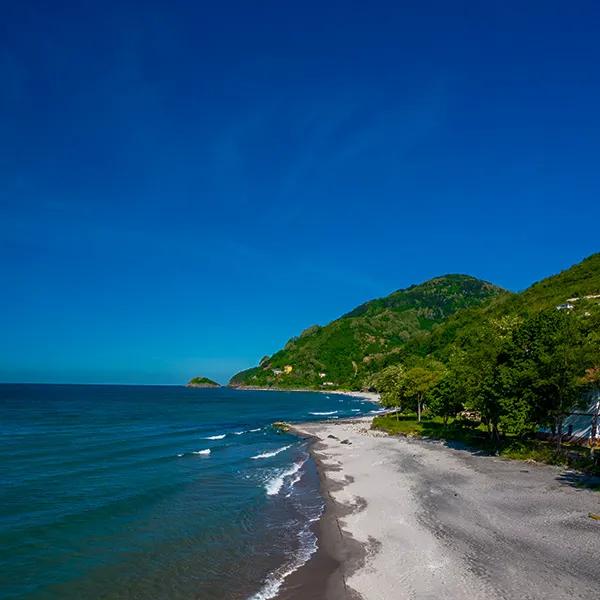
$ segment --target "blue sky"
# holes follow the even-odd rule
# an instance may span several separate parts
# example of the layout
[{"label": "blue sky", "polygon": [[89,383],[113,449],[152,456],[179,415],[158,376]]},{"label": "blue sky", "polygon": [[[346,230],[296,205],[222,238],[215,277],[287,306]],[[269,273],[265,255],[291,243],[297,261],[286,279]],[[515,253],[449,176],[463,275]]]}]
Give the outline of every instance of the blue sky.
[{"label": "blue sky", "polygon": [[447,272],[469,273],[516,291],[599,250],[600,186],[600,7],[597,2],[321,2],[154,2],[51,2],[3,3],[0,40],[0,381],[178,383],[197,373],[226,381],[236,370],[251,366],[310,324],[326,322],[366,300]]}]

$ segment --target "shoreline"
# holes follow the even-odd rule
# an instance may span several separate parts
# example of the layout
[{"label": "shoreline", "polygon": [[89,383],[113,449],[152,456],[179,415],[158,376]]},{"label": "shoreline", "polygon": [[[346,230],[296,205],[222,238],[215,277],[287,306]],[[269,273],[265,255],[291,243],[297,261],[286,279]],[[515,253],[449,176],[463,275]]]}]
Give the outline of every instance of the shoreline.
[{"label": "shoreline", "polygon": [[[594,558],[600,553],[600,528],[588,514],[600,512],[600,493],[578,488],[577,475],[559,467],[498,459],[492,456],[479,456],[476,451],[449,448],[441,441],[403,439],[369,429],[371,417],[294,424],[290,431],[310,441],[310,452],[317,466],[325,511],[317,524],[318,548],[310,560],[285,580],[276,600],[378,600],[429,597],[441,597],[451,600],[494,600],[526,596],[533,600],[558,600],[566,597],[595,598],[600,580]],[[563,550],[556,554],[556,539]]]},{"label": "shoreline", "polygon": [[[290,426],[290,432],[299,437],[309,441],[309,453],[316,465],[319,476],[319,490],[325,506],[319,521],[315,524],[314,531],[317,538],[317,550],[306,563],[286,578],[275,600],[354,600],[360,600],[360,596],[347,588],[346,581],[348,574],[358,569],[364,564],[365,550],[361,543],[344,538],[339,519],[349,511],[338,505],[332,495],[332,491],[339,488],[330,481],[327,476],[328,467],[320,454],[324,447],[317,436],[303,429],[305,423]],[[372,420],[372,418],[363,416],[346,419],[335,424],[349,421]],[[331,421],[320,421],[316,423],[331,423]]]},{"label": "shoreline", "polygon": [[355,508],[341,505],[334,499],[333,492],[343,489],[345,483],[335,483],[328,476],[328,471],[336,468],[327,464],[324,453],[326,446],[314,432],[308,431],[305,427],[332,424],[359,423],[370,424],[372,417],[359,416],[337,421],[322,421],[306,423],[292,424],[289,431],[301,438],[309,440],[309,452],[316,465],[319,476],[321,496],[325,504],[324,512],[314,528],[317,539],[317,550],[305,564],[287,578],[275,600],[357,600],[362,597],[347,586],[346,581],[351,574],[364,566],[367,550],[364,545],[343,533],[340,519],[352,513]]},{"label": "shoreline", "polygon": [[361,391],[339,390],[308,389],[306,388],[283,388],[251,386],[221,386],[236,390],[247,391],[299,392],[310,393],[333,394],[343,395],[352,397],[361,398],[376,403],[380,403],[380,394],[376,392]]}]

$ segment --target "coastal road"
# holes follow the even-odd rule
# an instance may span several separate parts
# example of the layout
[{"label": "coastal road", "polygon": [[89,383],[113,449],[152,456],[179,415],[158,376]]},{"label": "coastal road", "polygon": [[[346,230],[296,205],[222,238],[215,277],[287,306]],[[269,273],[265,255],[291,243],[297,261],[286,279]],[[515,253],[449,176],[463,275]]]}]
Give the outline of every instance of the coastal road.
[{"label": "coastal road", "polygon": [[[441,443],[389,437],[369,430],[369,419],[351,422],[302,425],[302,430],[318,439],[314,451],[323,473],[326,492],[332,499],[327,514],[339,527],[324,528],[322,543],[338,562],[337,577],[343,579],[345,586],[330,586],[332,591],[323,593],[323,598],[361,598],[365,600],[432,599],[503,599],[548,600],[573,598],[589,600],[600,598],[600,522],[589,517],[589,513],[600,513],[600,493],[579,487],[577,475],[556,467],[507,460],[449,448]],[[305,577],[310,575],[310,562]]]}]

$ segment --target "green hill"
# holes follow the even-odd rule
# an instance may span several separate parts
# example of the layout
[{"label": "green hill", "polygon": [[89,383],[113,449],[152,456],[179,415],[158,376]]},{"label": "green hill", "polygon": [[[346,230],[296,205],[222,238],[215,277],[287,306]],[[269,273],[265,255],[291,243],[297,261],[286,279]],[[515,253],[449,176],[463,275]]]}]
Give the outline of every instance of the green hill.
[{"label": "green hill", "polygon": [[288,342],[283,349],[271,356],[263,358],[259,366],[239,373],[231,379],[230,385],[247,386],[333,388],[360,388],[366,379],[387,364],[398,360],[409,342],[428,335],[436,327],[458,311],[482,305],[496,298],[510,297],[509,293],[498,287],[470,276],[453,274],[432,279],[422,284],[399,290],[386,297],[367,302],[325,326],[312,326]]},{"label": "green hill", "polygon": [[600,298],[592,297],[600,294],[600,253],[596,253],[565,271],[537,282],[521,293],[510,293],[487,282],[465,275],[445,275],[395,292],[386,297],[367,302],[327,325],[309,327],[299,336],[288,341],[284,348],[270,357],[264,357],[259,366],[238,373],[230,380],[230,385],[272,387],[347,388],[358,389],[370,381],[371,376],[387,366],[409,360],[414,357],[431,355],[443,361],[447,360],[454,349],[468,343],[473,343],[473,339],[484,323],[514,318],[526,318],[542,311],[564,305],[563,309],[586,318],[596,318],[600,310]]}]

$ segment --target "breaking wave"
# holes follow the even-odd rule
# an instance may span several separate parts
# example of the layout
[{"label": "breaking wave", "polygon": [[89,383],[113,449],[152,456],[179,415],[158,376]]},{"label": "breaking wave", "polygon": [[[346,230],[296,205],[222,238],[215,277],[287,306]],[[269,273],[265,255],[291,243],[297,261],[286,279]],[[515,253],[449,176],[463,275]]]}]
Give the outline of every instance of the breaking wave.
[{"label": "breaking wave", "polygon": [[288,445],[273,451],[267,452],[262,453],[251,457],[253,459],[260,459],[273,457],[286,450],[292,446]]},{"label": "breaking wave", "polygon": [[311,519],[307,525],[299,532],[298,537],[300,547],[290,561],[268,575],[264,582],[263,586],[258,592],[251,596],[248,600],[270,600],[276,597],[280,590],[286,578],[304,565],[316,551],[318,547],[317,538],[310,528]]},{"label": "breaking wave", "polygon": [[[265,488],[267,495],[272,496],[276,495],[279,493],[285,482],[286,478],[291,478],[300,470],[306,461],[306,458],[300,462],[296,462],[289,468],[283,471],[281,471],[276,475],[265,483]],[[300,479],[298,478],[294,483]]]}]

